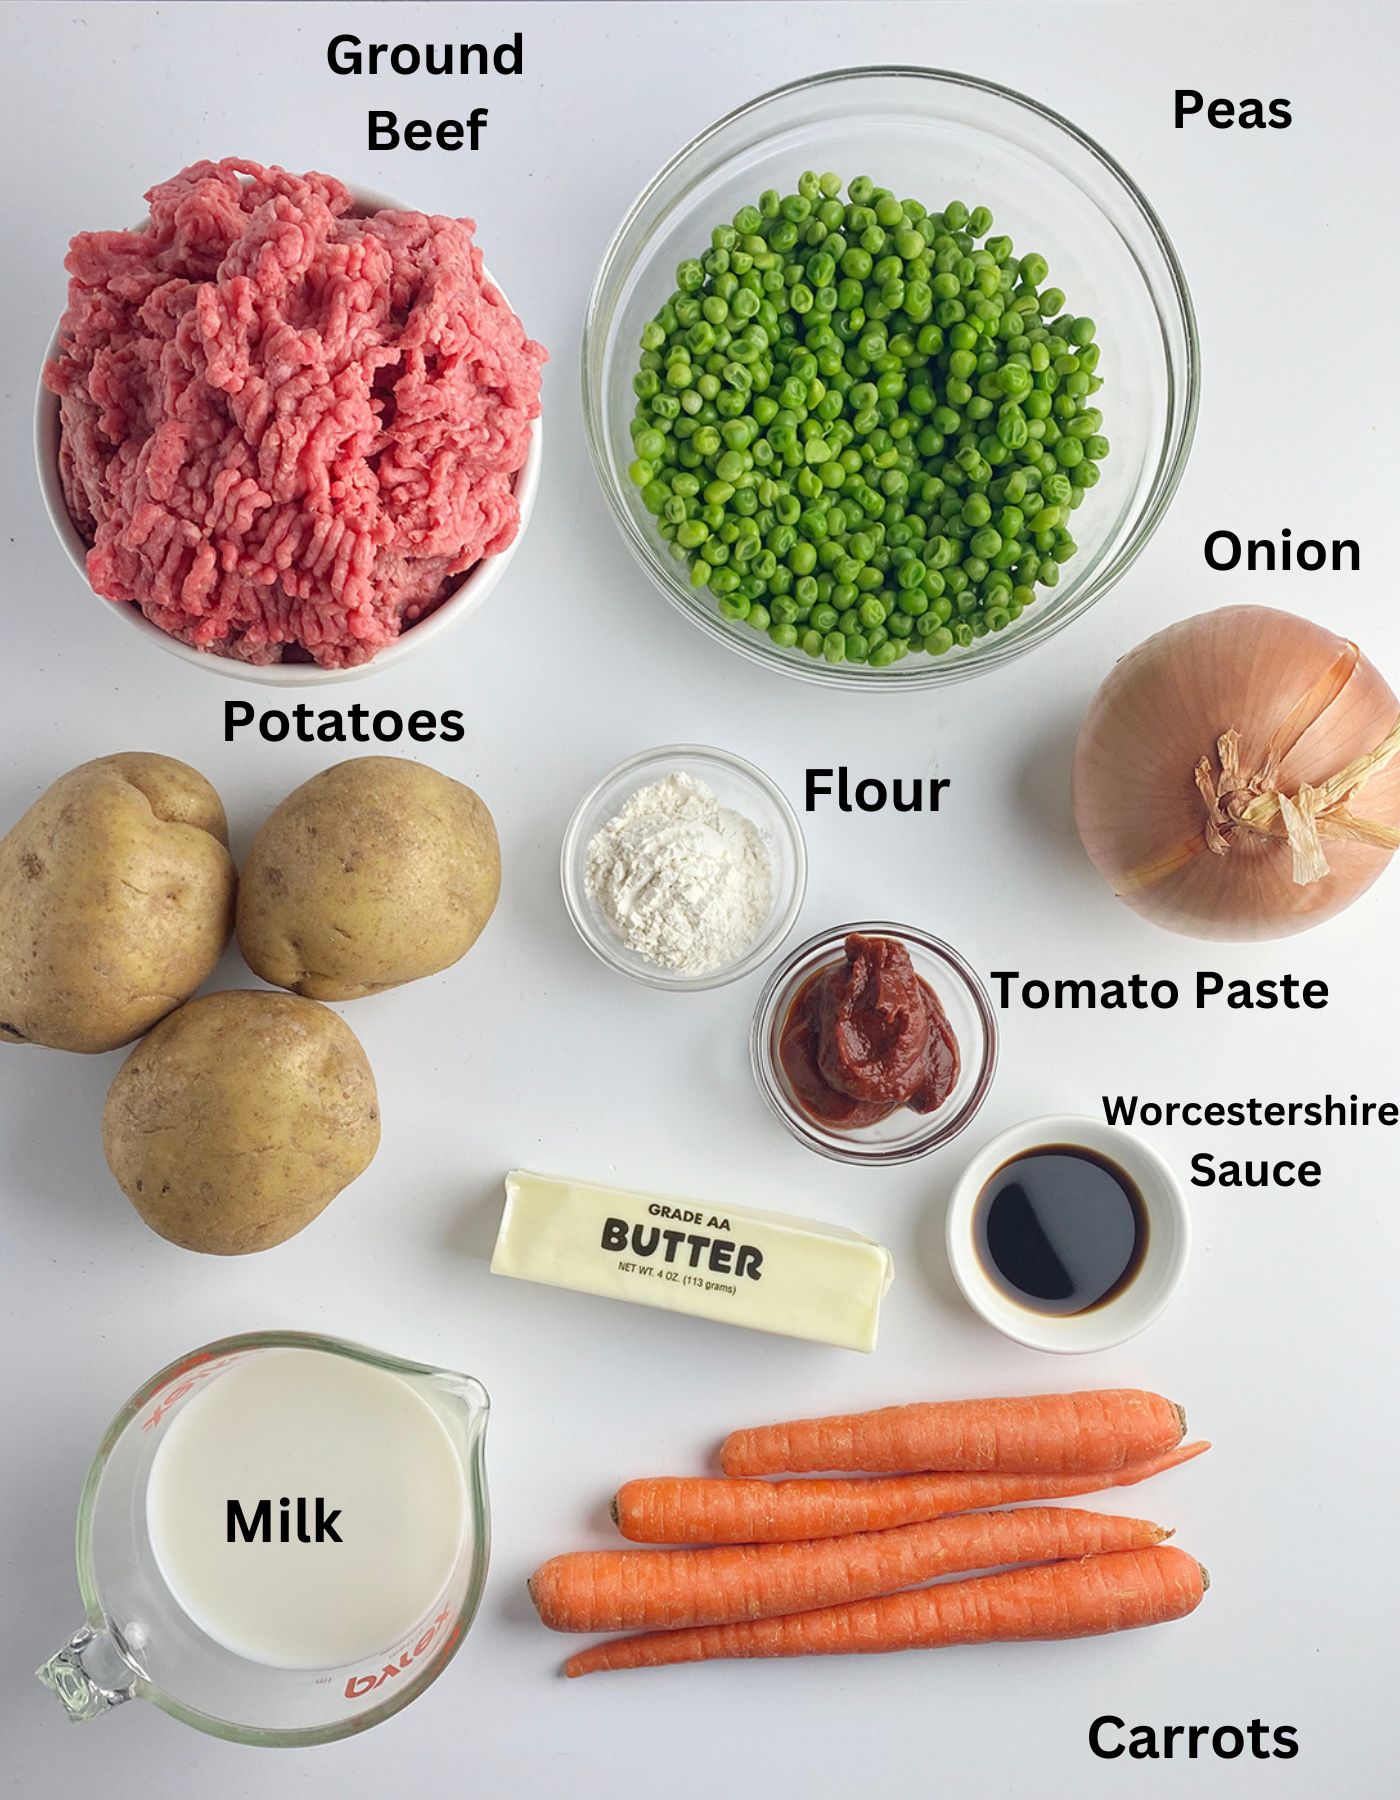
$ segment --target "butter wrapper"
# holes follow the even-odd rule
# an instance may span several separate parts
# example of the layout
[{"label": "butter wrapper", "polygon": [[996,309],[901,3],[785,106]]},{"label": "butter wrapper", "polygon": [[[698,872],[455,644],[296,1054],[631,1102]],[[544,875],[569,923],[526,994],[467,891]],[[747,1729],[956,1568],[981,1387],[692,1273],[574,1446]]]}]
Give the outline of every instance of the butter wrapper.
[{"label": "butter wrapper", "polygon": [[880,1303],[894,1276],[889,1250],[854,1232],[765,1211],[656,1196],[516,1170],[506,1175],[506,1206],[491,1263],[493,1273],[869,1353],[876,1347]]}]

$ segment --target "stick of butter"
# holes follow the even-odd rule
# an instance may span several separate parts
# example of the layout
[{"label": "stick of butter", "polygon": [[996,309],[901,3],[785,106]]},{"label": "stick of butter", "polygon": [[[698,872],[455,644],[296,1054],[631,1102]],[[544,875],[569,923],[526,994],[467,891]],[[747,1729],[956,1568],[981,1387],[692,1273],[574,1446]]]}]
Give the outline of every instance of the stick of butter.
[{"label": "stick of butter", "polygon": [[505,1177],[506,1204],[491,1264],[494,1273],[866,1352],[875,1349],[880,1303],[893,1277],[893,1260],[887,1249],[855,1233],[767,1212],[659,1197],[514,1170]]}]

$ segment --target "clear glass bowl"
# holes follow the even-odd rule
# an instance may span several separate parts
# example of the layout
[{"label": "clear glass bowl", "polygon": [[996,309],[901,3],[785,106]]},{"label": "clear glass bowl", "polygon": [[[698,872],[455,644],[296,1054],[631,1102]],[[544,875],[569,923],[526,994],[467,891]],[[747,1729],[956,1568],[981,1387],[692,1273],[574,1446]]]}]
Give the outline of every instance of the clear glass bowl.
[{"label": "clear glass bowl", "polygon": [[[1040,103],[996,84],[953,72],[913,67],[871,67],[833,71],[797,81],[755,99],[712,125],[667,164],[634,203],[607,250],[590,297],[583,334],[582,375],[586,432],[595,469],[625,539],[652,583],[702,630],[756,662],[836,687],[901,690],[965,679],[1021,655],[1081,615],[1118,581],[1147,543],[1177,489],[1192,441],[1198,404],[1199,354],[1192,302],[1171,242],[1144,195],[1111,157],[1073,124]],[[1078,552],[1024,616],[1002,632],[937,657],[920,652],[884,669],[815,660],[719,613],[714,596],[691,588],[685,565],[674,561],[627,475],[640,332],[673,289],[676,264],[708,247],[710,230],[769,187],[790,192],[806,168],[867,176],[936,207],[956,198],[988,207],[1020,252],[1040,251],[1071,305],[1096,318],[1102,348],[1104,431],[1113,446],[1098,483],[1074,516]]]},{"label": "clear glass bowl", "polygon": [[[769,977],[754,1012],[750,1043],[752,1067],[762,1095],[790,1132],[809,1148],[838,1161],[892,1165],[912,1161],[951,1141],[972,1121],[988,1093],[997,1062],[998,1032],[991,1001],[979,976],[955,949],[935,937],[905,925],[876,921],[840,925],[807,940],[790,954]],[[935,991],[951,1027],[961,1056],[958,1079],[946,1101],[931,1114],[901,1108],[870,1126],[838,1131],[812,1118],[798,1103],[779,1059],[779,1041],[793,1001],[810,976],[843,960],[845,939],[850,933],[896,939],[908,950],[915,972]]]},{"label": "clear glass bowl", "polygon": [[[692,744],[677,744],[644,751],[621,762],[587,792],[577,806],[565,834],[561,855],[561,881],[566,909],[584,944],[607,965],[653,988],[678,991],[702,991],[725,985],[753,971],[781,945],[795,924],[805,895],[807,864],[805,841],[796,815],[783,793],[763,772],[740,757],[718,749]],[[721,804],[746,817],[759,831],[769,855],[772,875],[772,898],[768,918],[754,942],[738,960],[698,976],[681,976],[642,957],[622,943],[587,892],[586,869],[589,843],[637,790],[674,773],[687,773],[708,784]]]}]

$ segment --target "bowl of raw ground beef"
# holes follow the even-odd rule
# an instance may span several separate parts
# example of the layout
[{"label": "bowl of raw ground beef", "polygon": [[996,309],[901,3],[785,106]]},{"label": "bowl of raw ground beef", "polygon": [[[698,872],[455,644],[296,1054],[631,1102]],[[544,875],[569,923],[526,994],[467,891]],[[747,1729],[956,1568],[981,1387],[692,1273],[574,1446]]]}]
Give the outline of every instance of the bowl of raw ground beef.
[{"label": "bowl of raw ground beef", "polygon": [[492,591],[519,542],[535,497],[541,456],[540,371],[545,358],[484,268],[471,221],[417,213],[388,198],[332,180],[232,159],[196,164],[148,193],[149,217],[137,230],[79,233],[68,254],[69,298],[45,364],[36,411],[36,455],[46,507],[70,558],[111,613],[184,660],[238,678],[295,686],[352,678],[433,644]]}]

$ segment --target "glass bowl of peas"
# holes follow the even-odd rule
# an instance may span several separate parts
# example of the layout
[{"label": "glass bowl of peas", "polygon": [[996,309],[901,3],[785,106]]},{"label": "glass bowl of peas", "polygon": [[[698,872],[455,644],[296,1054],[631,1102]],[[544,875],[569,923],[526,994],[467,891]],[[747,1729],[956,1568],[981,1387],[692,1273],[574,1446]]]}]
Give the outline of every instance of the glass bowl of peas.
[{"label": "glass bowl of peas", "polygon": [[635,202],[609,246],[590,296],[581,351],[585,426],[595,471],[629,547],[655,586],[703,630],[748,657],[797,676],[847,687],[909,688],[965,678],[1000,665],[1060,630],[1112,588],[1142,551],[1176,491],[1193,441],[1200,355],[1190,294],[1166,231],[1131,177],[1078,128],[1040,103],[986,80],[922,67],[835,70],[778,88],[718,120],[671,159]]}]

